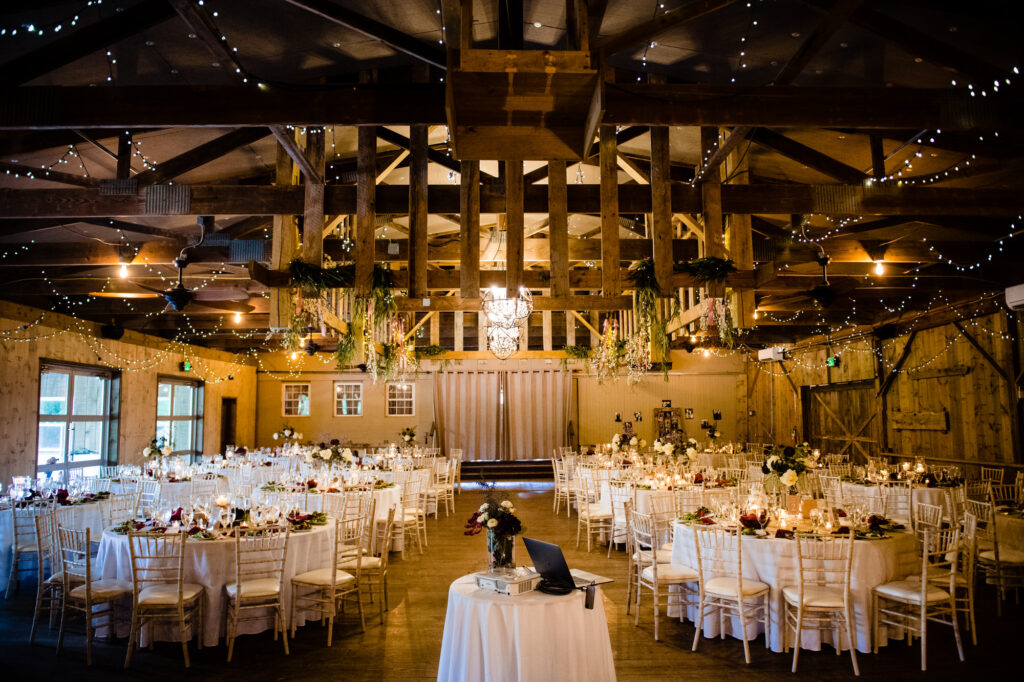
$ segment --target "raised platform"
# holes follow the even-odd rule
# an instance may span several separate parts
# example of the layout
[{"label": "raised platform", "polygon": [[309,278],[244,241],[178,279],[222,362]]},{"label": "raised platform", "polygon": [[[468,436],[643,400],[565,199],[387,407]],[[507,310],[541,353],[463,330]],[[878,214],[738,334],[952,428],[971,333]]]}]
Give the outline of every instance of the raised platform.
[{"label": "raised platform", "polygon": [[539,459],[537,460],[500,461],[464,461],[462,465],[462,472],[461,476],[463,482],[524,480],[553,480],[553,471],[550,459]]}]

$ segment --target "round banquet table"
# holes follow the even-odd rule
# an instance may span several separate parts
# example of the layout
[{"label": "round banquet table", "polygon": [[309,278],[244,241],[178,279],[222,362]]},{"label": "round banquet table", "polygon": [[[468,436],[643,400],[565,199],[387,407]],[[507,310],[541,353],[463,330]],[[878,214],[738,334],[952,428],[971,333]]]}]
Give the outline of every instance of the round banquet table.
[{"label": "round banquet table", "polygon": [[[886,582],[902,578],[920,569],[920,559],[917,552],[918,542],[912,533],[892,533],[888,538],[873,540],[855,540],[851,576],[851,598],[853,606],[854,636],[858,652],[871,653],[871,595],[873,588]],[[755,579],[770,585],[771,629],[769,645],[774,652],[783,652],[784,606],[782,588],[798,584],[797,547],[793,540],[743,536],[743,578]],[[673,531],[672,563],[697,566],[692,526],[676,522]],[[802,634],[802,648],[820,651],[822,640],[834,646],[833,633],[808,630]],[[713,616],[704,618],[704,635],[711,638],[719,635],[719,619]],[[740,629],[739,618],[725,619],[726,634],[739,637]],[[748,640],[763,632],[763,622],[747,623]],[[879,646],[886,645],[888,637],[885,626],[879,625]],[[687,617],[696,624],[698,614],[696,607],[688,607]],[[669,616],[679,616],[679,606],[669,610]],[[846,648],[846,637],[841,635],[840,648]]]},{"label": "round banquet table", "polygon": [[[384,533],[388,514],[391,509],[401,505],[401,487],[395,485],[391,487],[374,489],[373,496],[375,501],[374,516],[377,537],[381,537]],[[325,492],[308,492],[281,493],[282,497],[287,497],[289,506],[293,508],[298,508],[305,513],[316,511],[323,511]],[[404,535],[401,531],[401,519],[396,517],[396,524],[391,546],[391,551],[402,551],[404,544]]]},{"label": "round banquet table", "polygon": [[473,574],[456,579],[450,587],[438,673],[438,682],[533,682],[579,680],[594,682],[615,680],[615,671],[600,587],[592,611],[584,608],[584,592],[574,591],[568,595],[556,596],[534,591],[514,597],[476,588]]},{"label": "round banquet table", "polygon": [[[233,537],[207,541],[185,540],[184,582],[203,585],[206,592],[203,646],[216,646],[225,632],[226,614],[225,585],[235,581],[235,543]],[[333,521],[305,532],[290,533],[284,574],[283,613],[286,623],[289,617],[291,605],[290,581],[293,576],[309,571],[330,566]],[[131,561],[127,535],[121,535],[106,529],[103,534],[95,564],[94,574],[99,578],[117,580],[132,585]],[[272,628],[272,611],[268,609],[264,620],[243,621],[239,623],[239,634],[257,633]],[[155,639],[165,641],[180,641],[177,631],[157,623]],[[143,629],[141,644],[149,644],[152,625]],[[304,625],[307,614],[299,611],[296,615],[297,625]],[[127,623],[118,632],[119,636],[128,636]],[[315,617],[314,612],[309,612],[310,617]]]},{"label": "round banquet table", "polygon": [[[653,512],[651,498],[658,495],[672,495],[674,491],[658,489],[637,487],[635,491],[635,509],[641,513],[648,514]],[[714,498],[721,498],[722,502],[733,497],[739,492],[736,486],[727,486],[720,488],[705,488],[701,490],[704,499],[707,504]],[[599,504],[606,510],[611,510],[610,483],[606,481],[601,483]]]},{"label": "round banquet table", "polygon": [[[944,517],[950,516],[947,502],[946,488],[937,487],[931,488],[921,485],[915,485],[912,489],[913,502],[914,506],[922,503],[942,507]],[[876,485],[864,485],[859,483],[841,482],[841,490],[844,495],[848,489],[855,494],[863,494],[868,493],[874,497],[879,497],[882,486]]]},{"label": "round banquet table", "polygon": [[[160,492],[159,505],[163,507],[175,507],[184,506],[190,503],[192,494],[192,481],[178,481],[172,482],[160,481]],[[221,476],[217,478],[217,493],[225,492],[227,480]],[[123,492],[120,482],[114,481],[111,485],[111,493],[116,494]]]},{"label": "round banquet table", "polygon": [[995,521],[999,547],[1002,549],[1012,549],[1020,552],[1024,552],[1024,515],[1017,513],[1001,513],[995,513]]}]

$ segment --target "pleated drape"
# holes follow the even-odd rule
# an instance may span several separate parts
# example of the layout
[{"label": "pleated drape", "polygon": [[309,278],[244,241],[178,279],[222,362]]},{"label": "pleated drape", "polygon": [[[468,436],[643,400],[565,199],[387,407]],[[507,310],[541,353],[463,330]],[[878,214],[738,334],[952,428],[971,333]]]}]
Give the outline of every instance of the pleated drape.
[{"label": "pleated drape", "polygon": [[510,460],[551,458],[553,449],[566,443],[567,416],[570,394],[569,378],[565,373],[553,370],[532,371],[447,371],[439,374],[435,383],[435,398],[438,428],[444,449],[462,448],[464,460]]},{"label": "pleated drape", "polygon": [[534,371],[507,371],[508,390],[505,401],[508,406],[509,440],[509,459],[515,460],[528,459],[547,459],[552,457],[553,449],[566,443],[566,407],[569,401],[569,378],[564,372],[553,370],[538,370]]}]

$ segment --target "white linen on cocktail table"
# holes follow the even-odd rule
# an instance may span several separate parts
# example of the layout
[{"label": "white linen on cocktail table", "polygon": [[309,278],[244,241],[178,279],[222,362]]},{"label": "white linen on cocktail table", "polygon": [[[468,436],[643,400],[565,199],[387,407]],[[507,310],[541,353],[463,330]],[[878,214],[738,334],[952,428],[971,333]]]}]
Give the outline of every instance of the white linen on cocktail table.
[{"label": "white linen on cocktail table", "polygon": [[[187,540],[185,544],[184,582],[204,585],[206,598],[203,646],[216,646],[225,629],[225,585],[235,581],[235,544],[233,538],[207,541]],[[285,589],[282,598],[286,622],[290,612],[291,596],[290,581],[293,576],[309,571],[330,566],[333,522],[308,531],[290,534],[284,576]],[[117,534],[107,530],[103,534],[95,564],[94,575],[104,579],[117,580],[129,585],[132,583],[130,553],[127,536]],[[239,634],[249,634],[264,631],[272,627],[271,611],[267,610],[267,619],[239,622]],[[178,641],[179,636],[174,628],[164,630],[160,625],[155,638],[159,640]],[[296,616],[299,627],[305,623],[306,614],[301,612]],[[148,627],[144,630],[142,644],[148,644],[149,636]],[[127,626],[118,635],[127,636]]]},{"label": "white linen on cocktail table", "polygon": [[450,586],[437,682],[522,682],[583,680],[594,682],[615,680],[615,672],[602,595],[599,588],[593,611],[584,608],[584,593],[576,591],[562,597],[533,592],[514,597],[477,589],[472,574],[458,579]]},{"label": "white linen on cocktail table", "polygon": [[[871,593],[873,588],[886,582],[902,578],[920,569],[916,538],[911,533],[895,533],[884,539],[855,541],[851,580],[851,597],[854,609],[854,637],[858,651],[868,654],[871,650]],[[783,651],[783,587],[798,584],[797,545],[792,540],[746,536],[743,540],[743,578],[756,579],[770,586],[771,625],[770,646],[773,651]],[[672,562],[690,566],[697,566],[692,526],[676,522],[673,533]],[[802,636],[802,648],[820,651],[822,640],[834,645],[832,632],[822,637],[818,631],[805,630]],[[713,637],[720,635],[718,616],[704,618],[704,636]],[[725,620],[726,634],[738,636],[740,629],[739,618]],[[763,623],[748,622],[747,633],[750,640],[763,632]],[[880,626],[878,646],[885,646],[888,637],[884,626]],[[697,619],[697,609],[690,607],[686,616],[694,623]],[[669,616],[679,616],[679,606],[669,609]],[[841,636],[840,648],[846,649],[845,636]]]}]

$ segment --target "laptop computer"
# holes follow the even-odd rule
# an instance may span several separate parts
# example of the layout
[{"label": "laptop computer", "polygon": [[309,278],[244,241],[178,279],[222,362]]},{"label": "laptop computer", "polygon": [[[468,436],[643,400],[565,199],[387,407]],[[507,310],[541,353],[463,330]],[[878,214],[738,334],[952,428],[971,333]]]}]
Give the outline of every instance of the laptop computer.
[{"label": "laptop computer", "polygon": [[537,590],[554,594],[566,594],[575,589],[612,582],[610,579],[577,569],[570,571],[559,546],[523,536],[523,541],[533,564],[534,569],[542,578]]}]

